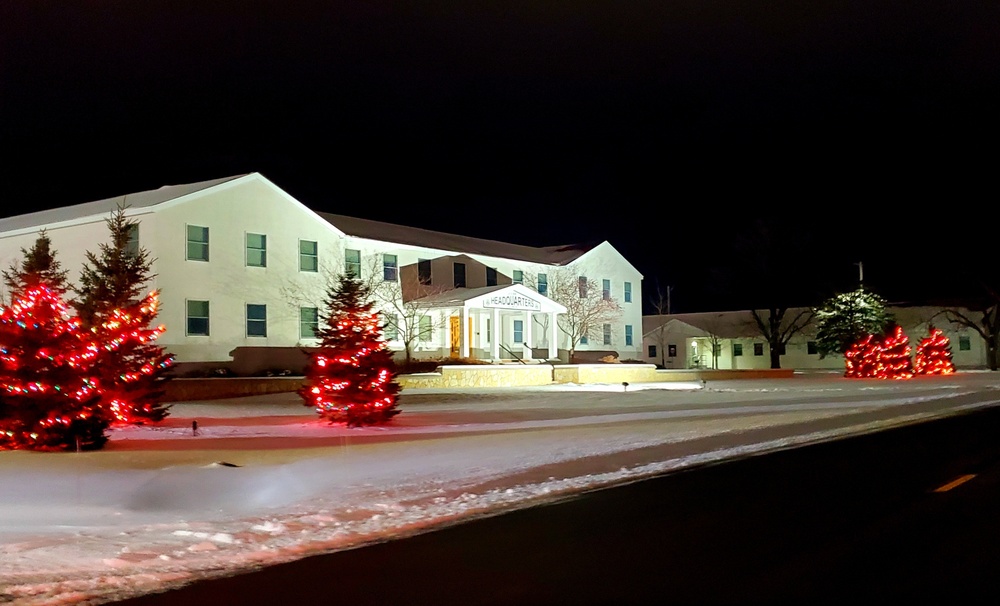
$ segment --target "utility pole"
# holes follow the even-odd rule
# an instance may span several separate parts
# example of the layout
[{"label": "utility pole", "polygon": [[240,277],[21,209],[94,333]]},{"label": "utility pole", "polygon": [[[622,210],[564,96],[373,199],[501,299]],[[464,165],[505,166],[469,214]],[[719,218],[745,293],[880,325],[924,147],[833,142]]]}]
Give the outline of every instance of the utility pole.
[{"label": "utility pole", "polygon": [[859,262],[855,263],[859,268],[859,284],[862,288],[863,286],[863,262]]}]

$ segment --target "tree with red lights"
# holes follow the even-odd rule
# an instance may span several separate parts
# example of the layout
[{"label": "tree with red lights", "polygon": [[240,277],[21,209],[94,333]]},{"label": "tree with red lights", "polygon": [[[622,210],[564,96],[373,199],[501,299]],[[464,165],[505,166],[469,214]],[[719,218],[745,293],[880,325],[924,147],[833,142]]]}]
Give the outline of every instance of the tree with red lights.
[{"label": "tree with red lights", "polygon": [[4,281],[11,294],[11,302],[0,311],[0,449],[63,450],[89,450],[101,448],[107,439],[105,433],[110,424],[99,406],[100,394],[91,378],[99,347],[86,331],[80,330],[79,320],[71,317],[62,296],[65,292],[65,272],[61,271],[52,251],[48,237],[43,232],[30,250],[24,250],[25,260],[3,272]]},{"label": "tree with red lights", "polygon": [[953,374],[955,370],[952,360],[950,341],[940,328],[930,326],[930,334],[917,345],[914,361],[914,373],[922,375],[931,375],[938,374],[942,375]]},{"label": "tree with red lights", "polygon": [[883,337],[880,349],[879,362],[881,368],[879,378],[898,379],[910,379],[913,375],[912,360],[911,356],[912,352],[907,335],[903,332],[902,327],[897,324],[892,327],[889,333]]},{"label": "tree with red lights", "polygon": [[120,205],[106,222],[110,235],[110,243],[99,244],[99,255],[88,251],[79,284],[75,289],[78,299],[73,303],[84,329],[91,331],[99,342],[109,345],[116,340],[115,347],[103,347],[95,378],[102,392],[102,405],[109,413],[114,424],[140,424],[160,421],[168,415],[168,407],[161,403],[167,371],[172,366],[173,356],[154,343],[165,328],[153,325],[158,313],[158,290],[141,297],[143,287],[153,278],[148,250],[138,246],[138,222],[126,218],[126,206]]},{"label": "tree with red lights", "polygon": [[394,382],[396,371],[391,352],[383,341],[381,321],[367,290],[358,278],[349,274],[342,274],[335,285],[329,288],[325,301],[327,310],[323,324],[316,334],[320,341],[319,348],[310,355],[310,363],[306,373],[306,382],[298,392],[306,405],[315,409],[321,417],[332,423],[345,423],[348,427],[381,424],[386,423],[399,412],[397,408],[399,385]]}]

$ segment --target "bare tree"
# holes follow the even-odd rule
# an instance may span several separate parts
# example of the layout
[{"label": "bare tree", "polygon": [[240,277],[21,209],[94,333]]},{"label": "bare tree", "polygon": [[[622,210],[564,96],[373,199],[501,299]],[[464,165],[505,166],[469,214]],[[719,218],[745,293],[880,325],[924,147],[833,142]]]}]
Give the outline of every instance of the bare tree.
[{"label": "bare tree", "polygon": [[965,300],[966,307],[949,307],[938,313],[951,323],[966,327],[977,332],[984,341],[987,349],[987,366],[992,371],[996,371],[1000,365],[1000,312],[1000,292],[981,282],[980,283],[985,295],[975,299],[971,298]]},{"label": "bare tree", "polygon": [[[657,316],[670,315],[671,311],[670,300],[670,292],[673,287],[667,286],[665,290],[660,288],[658,284],[654,294],[650,299],[651,305]],[[665,368],[666,349],[668,336],[668,332],[666,329],[666,323],[662,323],[652,331],[652,337],[657,347],[660,357],[659,367]]]},{"label": "bare tree", "polygon": [[603,324],[615,324],[621,319],[622,309],[618,301],[610,295],[606,297],[599,285],[567,268],[561,268],[548,275],[548,288],[546,296],[566,307],[567,311],[559,316],[557,323],[561,332],[567,336],[569,345],[568,349],[569,361],[573,360],[578,345],[585,336],[588,340],[597,335]]},{"label": "bare tree", "polygon": [[794,311],[784,307],[770,307],[767,311],[766,318],[763,311],[751,310],[751,314],[758,329],[769,345],[770,369],[781,369],[780,356],[788,342],[797,334],[802,332],[815,315],[811,307]]}]

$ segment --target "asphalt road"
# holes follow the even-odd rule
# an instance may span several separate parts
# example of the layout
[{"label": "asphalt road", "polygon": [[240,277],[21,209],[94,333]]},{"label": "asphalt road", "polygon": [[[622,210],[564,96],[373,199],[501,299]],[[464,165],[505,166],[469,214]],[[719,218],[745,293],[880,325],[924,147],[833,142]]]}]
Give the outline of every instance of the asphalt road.
[{"label": "asphalt road", "polygon": [[989,409],[855,437],[714,464],[620,486],[588,492],[563,501],[469,521],[428,533],[270,567],[252,573],[200,582],[173,591],[117,602],[129,606],[251,604],[423,604],[454,605],[595,604],[868,603],[904,600],[995,601],[1000,595],[995,576],[1000,564],[1000,408]]}]

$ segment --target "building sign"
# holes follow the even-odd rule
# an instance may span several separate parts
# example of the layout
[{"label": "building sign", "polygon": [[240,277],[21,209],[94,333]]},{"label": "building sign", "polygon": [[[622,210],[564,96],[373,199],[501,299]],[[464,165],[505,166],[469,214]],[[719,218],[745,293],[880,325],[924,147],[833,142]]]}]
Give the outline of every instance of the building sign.
[{"label": "building sign", "polygon": [[484,308],[496,308],[535,311],[541,310],[541,303],[529,297],[518,293],[498,293],[485,296],[482,304]]}]

